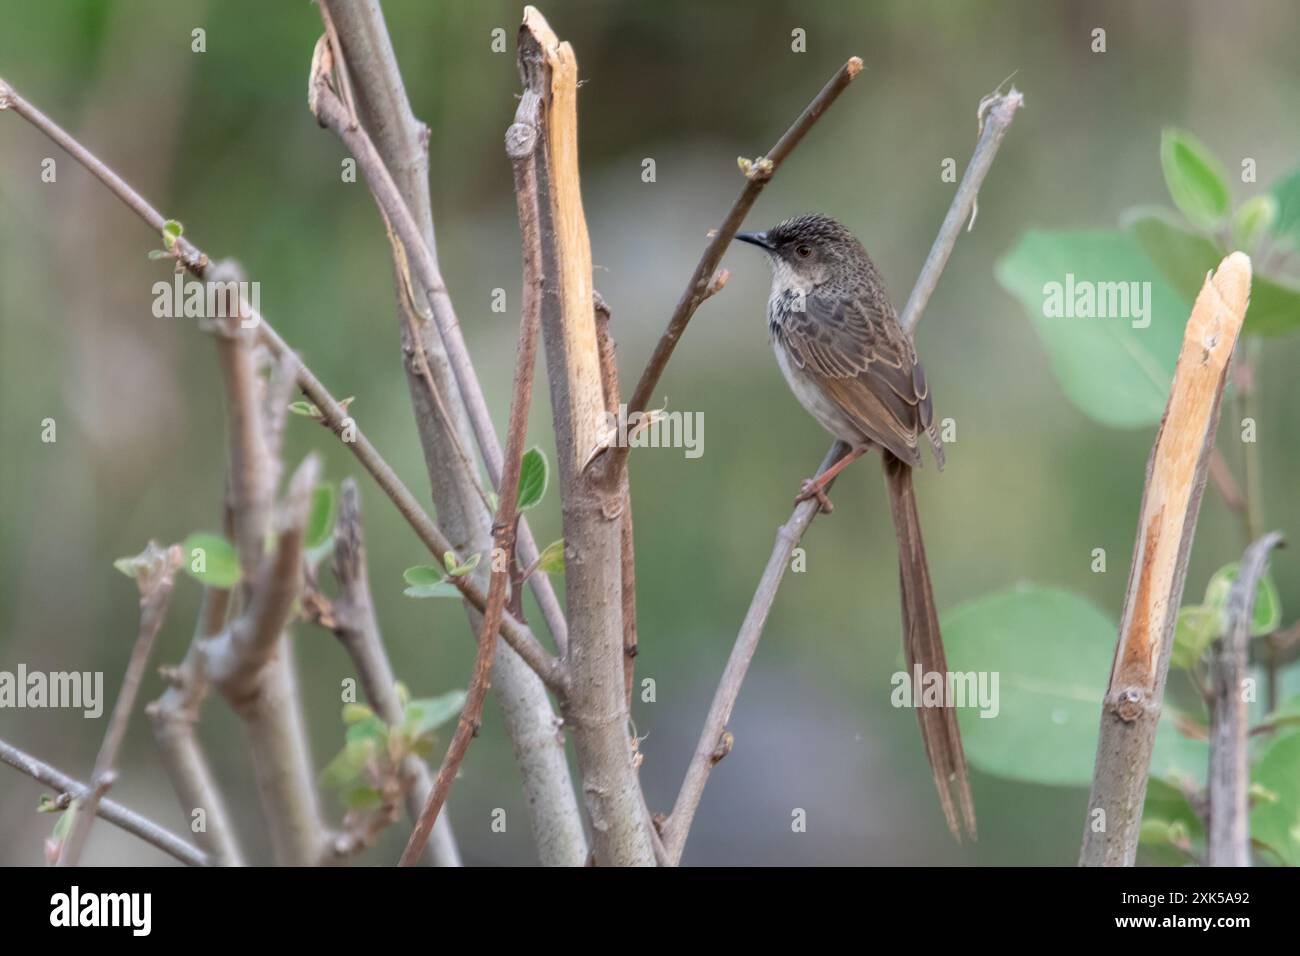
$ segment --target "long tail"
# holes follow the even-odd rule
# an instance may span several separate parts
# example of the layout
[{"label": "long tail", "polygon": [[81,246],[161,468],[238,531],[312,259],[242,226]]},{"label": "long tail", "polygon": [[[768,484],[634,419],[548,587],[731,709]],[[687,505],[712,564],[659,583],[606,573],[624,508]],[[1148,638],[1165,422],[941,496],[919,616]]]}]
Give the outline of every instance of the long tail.
[{"label": "long tail", "polygon": [[[923,675],[941,674],[947,687],[947,664],[934,601],[912,480],[912,468],[891,453],[883,452],[883,464],[899,550],[901,600],[904,641],[909,677],[919,663]],[[945,818],[955,838],[962,840],[952,792],[954,784],[966,831],[973,840],[976,835],[975,817],[965,758],[954,707],[922,707],[919,701],[915,703],[926,752],[931,765]]]}]

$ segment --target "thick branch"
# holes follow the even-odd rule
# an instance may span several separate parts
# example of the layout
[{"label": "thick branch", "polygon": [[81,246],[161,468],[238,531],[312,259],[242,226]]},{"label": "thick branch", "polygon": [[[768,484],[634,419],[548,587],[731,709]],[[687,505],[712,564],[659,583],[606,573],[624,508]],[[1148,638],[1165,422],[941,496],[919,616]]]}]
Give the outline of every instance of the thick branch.
[{"label": "thick branch", "polygon": [[540,306],[556,439],[566,557],[565,596],[571,635],[567,657],[569,689],[562,706],[574,736],[585,802],[592,825],[595,860],[602,865],[654,865],[653,843],[634,761],[624,686],[620,548],[620,497],[617,484],[585,465],[597,441],[605,406],[593,304],[591,252],[579,184],[577,126],[577,63],[571,46],[560,42],[536,8],[526,7],[519,35],[519,63],[524,89],[513,128],[532,127],[538,145],[527,155],[535,177],[540,224],[536,252],[547,293]]},{"label": "thick branch", "polygon": [[1209,737],[1210,749],[1208,784],[1209,808],[1207,851],[1207,863],[1211,866],[1250,866],[1248,803],[1249,777],[1247,738],[1247,697],[1243,686],[1247,673],[1248,647],[1257,587],[1266,570],[1270,551],[1282,543],[1282,533],[1276,531],[1265,535],[1247,548],[1227,601],[1224,635],[1211,648],[1210,689],[1211,716]]},{"label": "thick branch", "polygon": [[1220,409],[1225,376],[1249,299],[1252,265],[1244,253],[1232,253],[1204,283],[1187,324],[1169,398],[1147,468],[1134,553],[1111,676],[1102,709],[1100,735],[1080,863],[1089,866],[1132,866],[1135,861],[1152,748],[1162,705],[1174,629]]},{"label": "thick branch", "polygon": [[[95,814],[127,832],[138,837],[181,862],[194,866],[204,866],[214,862],[186,841],[111,799],[102,799],[94,809]],[[91,788],[4,741],[0,741],[0,760],[31,778],[75,799],[80,799],[88,794]]]},{"label": "thick branch", "polygon": [[[819,509],[815,501],[799,503],[788,522],[778,529],[773,550],[748,610],[717,691],[672,812],[663,830],[666,850],[673,864],[678,864],[710,771],[731,749],[732,739],[724,732],[792,554]],[[1023,102],[1023,96],[1013,88],[1008,93],[984,98],[979,105],[980,137],[965,173],[907,303],[901,322],[910,333],[915,329],[960,233],[961,222],[966,222],[1005,133]],[[839,441],[831,447],[817,473],[822,474],[849,449]]]}]

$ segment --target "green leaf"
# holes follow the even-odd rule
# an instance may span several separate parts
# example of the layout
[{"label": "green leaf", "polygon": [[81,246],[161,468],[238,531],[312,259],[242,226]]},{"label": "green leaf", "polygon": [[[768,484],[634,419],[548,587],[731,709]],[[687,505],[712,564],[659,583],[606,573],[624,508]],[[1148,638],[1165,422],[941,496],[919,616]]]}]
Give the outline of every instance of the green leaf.
[{"label": "green leaf", "polygon": [[1148,781],[1147,793],[1144,808],[1144,818],[1150,817],[1181,826],[1185,834],[1192,839],[1204,839],[1205,834],[1203,822],[1192,806],[1185,791],[1176,784],[1153,775]]},{"label": "green leaf", "polygon": [[1274,235],[1294,245],[1300,245],[1300,167],[1297,168],[1273,185],[1271,192],[1277,203],[1277,215],[1272,226]]},{"label": "green leaf", "polygon": [[314,489],[311,508],[305,532],[304,543],[307,549],[312,550],[320,547],[329,540],[337,517],[337,497],[332,483],[321,483]]},{"label": "green leaf", "polygon": [[402,574],[407,584],[414,586],[423,586],[435,584],[444,580],[444,570],[434,565],[418,565],[406,569]]},{"label": "green leaf", "polygon": [[518,492],[518,510],[523,511],[535,506],[543,499],[548,483],[548,466],[546,457],[540,448],[534,447],[526,452],[522,460]]},{"label": "green leaf", "polygon": [[1278,726],[1300,723],[1300,695],[1292,697],[1285,701],[1263,719],[1265,723]]},{"label": "green leaf", "polygon": [[1219,636],[1222,624],[1222,614],[1218,608],[1194,605],[1181,608],[1178,614],[1170,663],[1173,667],[1191,669],[1198,663],[1213,640]]},{"label": "green leaf", "polygon": [[[1109,677],[1117,633],[1116,625],[1089,602],[1067,591],[1028,585],[978,598],[943,615],[942,625],[950,671],[989,675],[998,674],[996,717],[982,717],[979,707],[960,707],[957,712],[968,759],[973,767],[997,776],[1041,784],[1085,787],[1092,781],[1103,694]],[[1203,777],[1209,754],[1203,742],[1180,737],[1168,715],[1159,725],[1151,773],[1196,779]]]},{"label": "green leaf", "polygon": [[377,748],[386,745],[389,729],[382,719],[372,713],[370,716],[364,716],[348,725],[345,734],[345,740],[349,743],[373,743]]},{"label": "green leaf", "polygon": [[1229,211],[1230,199],[1226,183],[1226,175],[1216,157],[1198,140],[1186,131],[1175,128],[1168,128],[1163,131],[1160,152],[1161,165],[1167,187],[1174,203],[1193,225],[1211,231],[1219,226]]},{"label": "green leaf", "polygon": [[172,254],[166,250],[150,250],[147,254],[147,258],[152,261],[164,259],[172,259]]},{"label": "green leaf", "polygon": [[375,716],[373,711],[368,706],[357,703],[348,703],[343,706],[342,711],[342,718],[345,724],[349,725],[354,724],[362,720]]},{"label": "green leaf", "polygon": [[[1185,300],[1184,319],[1209,272],[1217,268],[1224,253],[1214,241],[1176,221],[1167,210],[1140,207],[1125,213],[1124,223],[1147,255]],[[1250,303],[1243,328],[1245,334],[1270,336],[1284,334],[1300,326],[1300,283],[1288,278],[1258,274],[1252,276]]]},{"label": "green leaf", "polygon": [[[1282,613],[1279,595],[1270,575],[1265,574],[1257,584],[1250,636],[1257,637],[1271,633],[1281,625]],[[1226,609],[1228,598],[1232,585],[1237,579],[1240,568],[1239,561],[1221,567],[1211,578],[1206,588],[1204,603],[1222,613]]]},{"label": "green leaf", "polygon": [[182,545],[184,553],[183,569],[192,577],[207,586],[224,590],[232,588],[240,580],[241,574],[238,557],[234,546],[223,536],[211,533],[197,532],[186,538]]},{"label": "green leaf", "polygon": [[297,415],[318,419],[322,417],[319,409],[312,403],[302,400],[290,402],[289,407],[290,412]]},{"label": "green leaf", "polygon": [[362,778],[367,763],[376,752],[376,743],[372,740],[358,740],[345,743],[344,749],[334,757],[321,773],[321,786],[330,789],[343,789],[352,785]]},{"label": "green leaf", "polygon": [[[1050,232],[1030,230],[997,265],[997,279],[1026,309],[1047,351],[1054,374],[1069,400],[1094,420],[1115,427],[1139,427],[1157,423],[1163,415],[1189,309],[1177,292],[1163,279],[1132,237],[1115,232]],[[1090,318],[1047,315],[1050,296],[1058,293],[1063,304],[1070,289],[1082,282],[1094,283],[1093,289],[1110,291],[1117,288],[1103,283],[1151,283],[1137,287],[1144,301],[1144,318]],[[1136,300],[1130,302],[1128,311],[1136,316]]]},{"label": "green leaf", "polygon": [[363,785],[344,790],[340,797],[341,802],[345,808],[352,810],[364,810],[375,809],[383,805],[384,800],[383,793],[379,790],[372,787]]},{"label": "green leaf", "polygon": [[1233,214],[1232,233],[1238,247],[1249,253],[1253,253],[1266,234],[1270,233],[1277,216],[1277,201],[1272,195],[1262,194],[1245,201]]},{"label": "green leaf", "polygon": [[1261,756],[1252,771],[1252,785],[1262,787],[1273,794],[1274,799],[1257,802],[1250,810],[1251,838],[1269,847],[1287,867],[1300,865],[1300,732],[1292,732],[1275,738]]},{"label": "green leaf", "polygon": [[163,224],[162,231],[162,238],[165,248],[170,250],[181,236],[183,232],[183,226],[179,221],[173,220],[168,220]]},{"label": "green leaf", "polygon": [[481,553],[476,552],[471,554],[462,565],[456,563],[454,554],[449,551],[444,555],[444,560],[448,574],[455,577],[464,576],[472,572],[480,562]]},{"label": "green leaf", "polygon": [[414,598],[461,598],[461,592],[449,581],[444,580],[436,584],[413,586],[404,589],[404,595]]},{"label": "green leaf", "polygon": [[56,823],[53,829],[52,836],[54,840],[60,843],[67,837],[71,829],[72,824],[80,805],[80,801],[78,800],[71,803]]},{"label": "green leaf", "polygon": [[465,691],[457,690],[436,697],[411,700],[406,706],[402,725],[402,729],[413,741],[431,734],[438,727],[457,717],[463,709],[466,698]]},{"label": "green leaf", "polygon": [[539,555],[536,569],[546,574],[563,573],[565,569],[564,540],[559,539],[550,543]]}]

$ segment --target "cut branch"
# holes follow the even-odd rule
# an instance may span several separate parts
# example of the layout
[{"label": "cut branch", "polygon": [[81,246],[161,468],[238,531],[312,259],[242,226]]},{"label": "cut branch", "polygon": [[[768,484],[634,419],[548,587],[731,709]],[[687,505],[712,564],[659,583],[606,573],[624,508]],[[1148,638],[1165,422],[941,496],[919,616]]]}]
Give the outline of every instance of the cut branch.
[{"label": "cut branch", "polygon": [[524,88],[513,129],[533,127],[538,146],[529,152],[539,203],[538,258],[547,293],[540,305],[556,440],[566,558],[565,595],[571,634],[567,657],[569,688],[561,706],[574,737],[585,802],[592,825],[595,861],[607,866],[655,864],[653,844],[635,764],[624,688],[619,485],[608,474],[584,467],[603,423],[605,404],[593,301],[591,252],[579,184],[577,125],[577,63],[570,44],[561,43],[536,8],[526,7],[519,35],[519,65]]},{"label": "cut branch", "polygon": [[[741,627],[672,812],[662,831],[666,852],[674,865],[680,862],[686,839],[711,769],[730,751],[733,741],[725,729],[791,556],[819,509],[816,500],[799,503],[788,522],[778,529],[773,550]],[[1013,88],[1005,94],[994,93],[982,100],[977,111],[981,131],[973,155],[900,319],[907,331],[912,334],[937,284],[962,228],[971,215],[979,192],[1007,129],[1023,104],[1023,95]],[[848,451],[846,444],[834,443],[817,471],[820,476]]]},{"label": "cut branch", "polygon": [[1248,547],[1241,562],[1237,578],[1231,586],[1226,608],[1224,635],[1211,648],[1210,750],[1208,784],[1209,807],[1208,822],[1207,863],[1211,866],[1250,866],[1248,803],[1249,777],[1248,759],[1247,696],[1243,685],[1247,674],[1248,648],[1257,588],[1266,571],[1270,550],[1282,544],[1282,534],[1276,531],[1265,535]]},{"label": "cut branch", "polygon": [[[94,813],[123,830],[141,839],[181,862],[194,866],[205,866],[215,862],[183,839],[113,800],[105,798],[94,807]],[[74,800],[84,798],[92,788],[0,739],[0,760],[37,781],[51,787]]]},{"label": "cut branch", "polygon": [[1090,866],[1134,865],[1154,739],[1162,705],[1174,629],[1220,409],[1225,376],[1249,299],[1251,272],[1250,258],[1239,251],[1225,258],[1198,295],[1188,322],[1167,405],[1148,464],[1135,548],[1109,685],[1103,702],[1100,734],[1080,864]]}]

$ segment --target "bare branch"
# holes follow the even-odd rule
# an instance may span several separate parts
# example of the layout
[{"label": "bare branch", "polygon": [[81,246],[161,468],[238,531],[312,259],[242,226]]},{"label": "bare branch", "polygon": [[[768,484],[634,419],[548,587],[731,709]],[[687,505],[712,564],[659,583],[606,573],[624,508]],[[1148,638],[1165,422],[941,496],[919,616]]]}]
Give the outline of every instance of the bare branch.
[{"label": "bare branch", "polygon": [[[620,541],[620,557],[625,689],[630,713],[638,643],[636,613],[635,556],[630,484],[626,469],[619,475]],[[606,302],[598,291],[593,294],[604,403],[607,415],[618,416],[621,399],[618,368],[614,342],[609,331],[611,313]],[[726,269],[719,274],[725,277]]]},{"label": "bare branch", "polygon": [[1211,647],[1210,688],[1211,697],[1210,748],[1208,783],[1209,808],[1207,851],[1207,863],[1211,866],[1250,866],[1250,855],[1248,805],[1249,775],[1247,740],[1248,736],[1246,695],[1243,686],[1247,671],[1248,648],[1257,587],[1266,570],[1270,551],[1282,543],[1282,533],[1276,531],[1265,535],[1247,548],[1227,601],[1224,634]]},{"label": "bare branch", "polygon": [[118,697],[92,773],[92,789],[78,805],[71,827],[58,857],[58,866],[76,866],[95,818],[97,806],[114,781],[116,763],[155,639],[165,618],[171,595],[174,578],[183,558],[178,547],[163,549],[151,540],[145,550],[132,561],[140,594],[140,620],[138,633]]},{"label": "bare branch", "polygon": [[1227,368],[1247,306],[1251,280],[1250,258],[1240,252],[1229,255],[1203,286],[1188,320],[1169,398],[1147,468],[1134,553],[1113,666],[1102,709],[1100,738],[1079,864],[1089,866],[1132,866],[1135,860],[1154,738],[1162,704],[1175,624],[1217,424]]},{"label": "bare branch", "polygon": [[964,225],[968,231],[973,225],[978,194],[994,160],[1001,142],[1024,101],[1022,94],[1013,87],[1004,94],[996,90],[982,100],[977,111],[980,127],[979,139],[943,222],[900,317],[899,322],[907,332],[912,333],[938,284],[939,280]]},{"label": "bare branch", "polygon": [[196,634],[180,667],[162,669],[169,686],[160,698],[146,708],[168,775],[177,794],[182,811],[189,820],[196,811],[203,814],[203,826],[195,831],[196,839],[214,865],[241,866],[244,862],[227,810],[195,732],[200,708],[210,688],[203,674],[203,642],[224,630],[230,595],[229,591],[205,588]]},{"label": "bare branch", "polygon": [[[715,230],[646,367],[628,404],[628,414],[645,411],[677,344],[698,307],[708,298],[719,291],[726,281],[726,275],[717,275],[718,265],[762,189],[825,111],[847,87],[862,69],[862,60],[853,56],[832,77],[767,154],[750,164],[745,172],[746,184],[719,228]],[[620,447],[616,452],[618,462],[625,461],[629,449]]]},{"label": "bare branch", "polygon": [[[206,866],[214,861],[179,837],[113,800],[105,798],[94,807],[94,813],[123,830],[136,836],[178,860],[192,866]],[[31,778],[75,799],[86,797],[91,792],[91,788],[0,739],[0,760]]]},{"label": "bare branch", "polygon": [[[517,493],[525,447],[535,371],[538,335],[541,321],[542,271],[537,179],[533,156],[537,135],[536,125],[523,126],[520,138],[506,137],[513,168],[523,248],[523,287],[521,317],[500,499],[495,522],[493,556],[514,554],[516,530],[520,516]],[[412,865],[418,856],[444,802],[473,737],[477,735],[492,668],[495,636],[505,609],[510,572],[508,561],[499,568],[494,560],[487,604],[480,629],[475,664],[462,713],[432,790],[399,864]],[[511,131],[522,128],[517,120]]]},{"label": "bare branch", "polygon": [[[797,505],[789,521],[778,529],[774,546],[735,643],[672,812],[663,829],[664,846],[674,866],[679,863],[690,828],[711,769],[730,751],[733,741],[725,729],[793,551],[819,510],[817,501],[807,501]],[[980,135],[973,155],[900,319],[909,332],[914,331],[961,232],[1006,131],[1023,103],[1023,96],[1013,87],[1007,94],[984,97],[979,107]],[[845,444],[835,442],[816,473],[820,476],[849,450]]]}]

